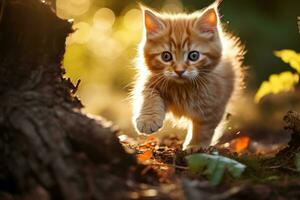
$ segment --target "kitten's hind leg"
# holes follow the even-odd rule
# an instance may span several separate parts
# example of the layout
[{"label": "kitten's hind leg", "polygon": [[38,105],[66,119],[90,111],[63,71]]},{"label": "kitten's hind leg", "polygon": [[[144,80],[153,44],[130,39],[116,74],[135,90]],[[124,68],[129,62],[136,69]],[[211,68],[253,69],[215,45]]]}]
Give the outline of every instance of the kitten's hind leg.
[{"label": "kitten's hind leg", "polygon": [[144,134],[150,134],[155,132],[159,130],[163,125],[163,121],[165,117],[165,106],[163,101],[158,92],[159,91],[153,91],[152,88],[149,92],[149,90],[145,90],[143,93],[143,102],[136,116],[135,121],[135,125],[138,132]]},{"label": "kitten's hind leg", "polygon": [[193,121],[190,126],[185,140],[183,145],[183,149],[189,151],[187,152],[192,152],[199,151],[197,150],[204,148],[209,148],[207,147],[211,146],[212,138],[214,134],[215,129],[217,125],[216,123],[202,123],[195,121]]}]

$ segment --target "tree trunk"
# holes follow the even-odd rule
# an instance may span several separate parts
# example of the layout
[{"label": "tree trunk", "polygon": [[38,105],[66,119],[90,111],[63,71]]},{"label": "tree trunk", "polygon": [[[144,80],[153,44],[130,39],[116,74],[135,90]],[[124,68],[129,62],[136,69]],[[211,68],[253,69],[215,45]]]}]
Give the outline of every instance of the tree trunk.
[{"label": "tree trunk", "polygon": [[[63,78],[64,71],[61,66],[62,59],[65,51],[65,38],[72,32],[71,23],[58,18],[50,7],[56,4],[54,0],[45,1],[33,0],[0,0],[0,131],[0,198],[12,199],[16,195],[22,199],[103,199],[107,194],[107,188],[112,187],[116,190],[117,177],[112,174],[125,175],[128,170],[122,166],[129,166],[135,163],[133,157],[124,151],[116,136],[116,132],[109,123],[102,119],[94,119],[81,113],[82,104],[74,94],[77,88],[67,79]],[[104,170],[104,166],[109,166],[108,170]]]}]

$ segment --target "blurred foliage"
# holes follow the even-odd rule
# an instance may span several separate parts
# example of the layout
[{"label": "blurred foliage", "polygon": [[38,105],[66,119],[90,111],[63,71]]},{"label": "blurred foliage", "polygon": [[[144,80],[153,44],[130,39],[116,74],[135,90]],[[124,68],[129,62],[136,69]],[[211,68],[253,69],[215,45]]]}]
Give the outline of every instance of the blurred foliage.
[{"label": "blurred foliage", "polygon": [[217,155],[213,155],[202,153],[197,153],[199,154],[194,154],[187,156],[186,157],[189,169],[193,172],[196,173],[200,173],[200,172],[208,177],[210,181],[213,185],[218,185],[221,181],[225,171],[227,172],[235,178],[237,178],[241,176],[241,175],[244,171],[246,167],[246,166],[236,161],[223,156]]},{"label": "blurred foliage", "polygon": [[291,50],[283,50],[281,51],[276,51],[275,54],[277,57],[281,58],[283,62],[287,63],[299,73],[300,73],[300,53],[296,53],[295,51]]},{"label": "blurred foliage", "polygon": [[300,65],[300,54],[297,54],[295,51],[291,50],[284,50],[280,51],[276,51],[275,54],[277,57],[281,58],[284,62],[289,64],[292,68],[296,70],[298,73],[293,73],[288,71],[280,73],[281,74],[273,74],[270,76],[268,81],[263,81],[255,96],[255,102],[257,103],[265,96],[269,94],[277,94],[281,92],[285,92],[294,90],[295,86],[299,81]]},{"label": "blurred foliage", "polygon": [[300,153],[297,153],[295,157],[295,165],[298,172],[300,172]]},{"label": "blurred foliage", "polygon": [[[135,0],[57,0],[57,14],[62,18],[73,19],[75,32],[68,37],[66,53],[63,64],[66,69],[66,76],[71,78],[74,83],[81,78],[81,84],[77,93],[86,107],[84,111],[95,114],[99,114],[115,122],[127,133],[135,132],[130,122],[131,110],[128,96],[135,72],[133,65],[138,43],[142,33],[141,13]],[[223,23],[228,30],[239,36],[246,47],[247,51],[245,63],[250,67],[247,87],[251,89],[256,88],[261,81],[271,74],[280,72],[282,66],[280,62],[272,56],[271,51],[285,47],[291,49],[300,50],[300,43],[295,20],[299,13],[300,1],[264,0],[245,0],[241,2],[234,0],[224,0],[220,7]],[[202,8],[212,3],[213,0],[141,0],[144,4],[156,9],[175,12],[187,11],[191,12]]]}]

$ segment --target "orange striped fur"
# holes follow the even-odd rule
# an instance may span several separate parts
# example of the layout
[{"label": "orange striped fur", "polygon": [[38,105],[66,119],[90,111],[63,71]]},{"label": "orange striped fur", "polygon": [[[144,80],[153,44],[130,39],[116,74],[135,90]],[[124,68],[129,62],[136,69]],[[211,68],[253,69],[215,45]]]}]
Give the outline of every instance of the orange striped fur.
[{"label": "orange striped fur", "polygon": [[217,10],[217,4],[213,4],[204,10],[190,14],[171,14],[159,13],[144,7],[142,8],[144,15],[144,36],[140,44],[137,66],[138,70],[138,74],[133,92],[133,103],[134,109],[133,122],[138,132],[144,134],[149,134],[158,131],[163,125],[166,113],[170,113],[179,118],[184,117],[190,121],[188,133],[184,144],[184,148],[205,147],[215,144],[217,140],[222,134],[221,125],[229,103],[235,95],[240,87],[242,81],[241,64],[243,57],[243,51],[240,47],[239,40],[231,36],[224,31],[219,21],[219,16]]}]

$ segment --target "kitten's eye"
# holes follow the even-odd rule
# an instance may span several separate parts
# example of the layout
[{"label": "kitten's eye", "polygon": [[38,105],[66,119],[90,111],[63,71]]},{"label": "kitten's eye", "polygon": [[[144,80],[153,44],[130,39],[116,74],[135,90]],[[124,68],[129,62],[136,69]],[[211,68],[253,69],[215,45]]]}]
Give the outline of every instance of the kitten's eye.
[{"label": "kitten's eye", "polygon": [[169,52],[168,51],[164,51],[161,55],[161,57],[164,62],[168,62],[172,61],[172,54]]},{"label": "kitten's eye", "polygon": [[190,53],[189,51],[188,58],[190,61],[197,61],[199,59],[200,55],[201,54],[197,51],[191,51]]}]

